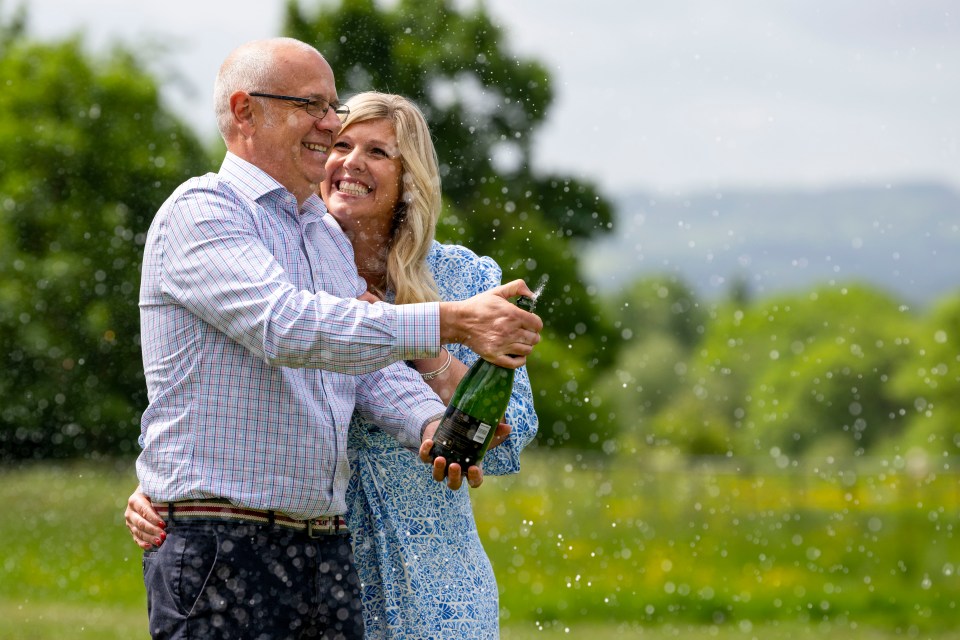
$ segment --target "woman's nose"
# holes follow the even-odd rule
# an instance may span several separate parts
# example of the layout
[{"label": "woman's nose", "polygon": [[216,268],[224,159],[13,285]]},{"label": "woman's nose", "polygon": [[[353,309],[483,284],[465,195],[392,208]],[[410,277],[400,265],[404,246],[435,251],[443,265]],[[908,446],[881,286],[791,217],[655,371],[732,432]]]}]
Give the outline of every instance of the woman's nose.
[{"label": "woman's nose", "polygon": [[349,170],[355,172],[364,171],[364,164],[359,150],[355,147],[344,157],[343,166]]}]

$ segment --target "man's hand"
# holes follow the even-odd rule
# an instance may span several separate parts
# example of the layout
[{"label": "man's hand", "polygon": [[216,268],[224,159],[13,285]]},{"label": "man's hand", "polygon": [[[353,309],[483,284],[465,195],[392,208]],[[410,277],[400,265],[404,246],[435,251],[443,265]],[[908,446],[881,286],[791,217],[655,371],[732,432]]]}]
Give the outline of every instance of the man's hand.
[{"label": "man's hand", "polygon": [[[462,484],[463,476],[461,466],[457,463],[453,463],[447,466],[445,458],[439,456],[431,462],[430,451],[433,445],[433,438],[440,421],[433,421],[425,428],[419,454],[421,461],[432,465],[432,474],[435,481],[442,482],[446,475],[448,487],[453,490],[459,489]],[[489,448],[491,449],[506,440],[512,428],[506,423],[501,422],[497,426]],[[479,487],[483,481],[482,469],[476,465],[471,465],[467,471],[467,481],[470,487],[475,488]]]},{"label": "man's hand", "polygon": [[527,357],[539,341],[543,323],[539,317],[521,309],[507,299],[519,295],[533,296],[532,292],[522,280],[516,280],[463,301],[440,303],[440,331],[442,343],[456,342],[467,346],[483,358],[503,367],[516,368],[525,364]]}]

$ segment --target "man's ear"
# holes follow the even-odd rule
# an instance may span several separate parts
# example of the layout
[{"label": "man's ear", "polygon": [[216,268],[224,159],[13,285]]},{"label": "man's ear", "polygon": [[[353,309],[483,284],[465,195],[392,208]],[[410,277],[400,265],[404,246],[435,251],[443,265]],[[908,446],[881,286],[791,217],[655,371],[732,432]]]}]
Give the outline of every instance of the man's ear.
[{"label": "man's ear", "polygon": [[234,122],[237,128],[243,137],[251,137],[256,128],[256,124],[252,100],[248,93],[241,91],[236,91],[230,97],[230,107]]}]

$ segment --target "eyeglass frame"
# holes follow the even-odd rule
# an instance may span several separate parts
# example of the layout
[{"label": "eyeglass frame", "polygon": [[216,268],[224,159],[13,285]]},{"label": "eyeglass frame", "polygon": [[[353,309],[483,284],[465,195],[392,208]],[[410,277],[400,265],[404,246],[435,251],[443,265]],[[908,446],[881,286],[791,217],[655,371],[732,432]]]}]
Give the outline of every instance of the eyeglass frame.
[{"label": "eyeglass frame", "polygon": [[[288,101],[297,103],[310,115],[318,119],[323,119],[326,115],[328,110],[332,108],[334,112],[341,120],[345,120],[349,116],[350,110],[348,105],[337,102],[330,102],[323,99],[313,99],[302,97],[272,94],[257,92],[249,92],[250,96]],[[319,116],[311,110],[321,103],[326,103]]]}]

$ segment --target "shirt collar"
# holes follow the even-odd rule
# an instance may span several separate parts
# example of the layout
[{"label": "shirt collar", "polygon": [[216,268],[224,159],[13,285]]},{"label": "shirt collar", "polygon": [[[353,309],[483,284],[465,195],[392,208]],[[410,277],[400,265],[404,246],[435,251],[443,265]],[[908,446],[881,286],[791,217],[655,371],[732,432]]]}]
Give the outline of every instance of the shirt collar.
[{"label": "shirt collar", "polygon": [[[219,172],[221,177],[243,195],[255,201],[269,195],[276,197],[281,197],[286,194],[292,196],[288,190],[270,175],[255,165],[228,151],[225,156]],[[309,214],[321,216],[327,212],[324,204],[318,195],[314,194],[306,200],[301,210],[301,214]]]}]

